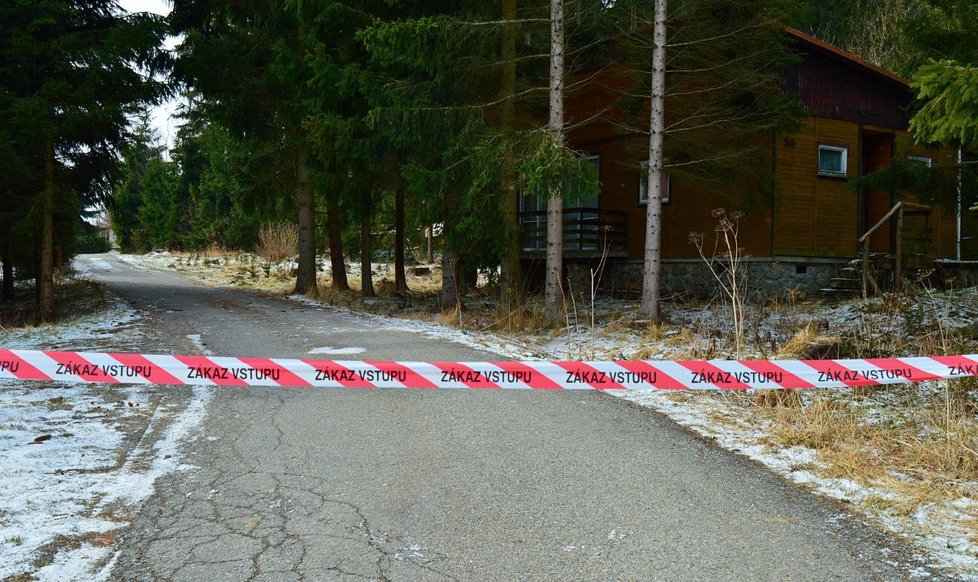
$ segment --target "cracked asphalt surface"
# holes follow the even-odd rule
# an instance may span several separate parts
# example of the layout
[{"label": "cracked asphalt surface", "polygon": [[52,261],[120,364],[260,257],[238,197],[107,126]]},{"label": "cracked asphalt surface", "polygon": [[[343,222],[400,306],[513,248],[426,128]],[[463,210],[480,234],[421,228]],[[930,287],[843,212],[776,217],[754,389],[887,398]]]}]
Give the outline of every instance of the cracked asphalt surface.
[{"label": "cracked asphalt surface", "polygon": [[[864,525],[836,504],[815,498],[745,460],[697,438],[664,417],[598,393],[223,388],[217,390],[199,434],[185,445],[185,459],[193,468],[163,478],[124,536],[112,578],[118,580],[433,580],[900,580],[941,574],[928,571],[908,548]],[[171,273],[131,267],[111,255],[102,255],[89,267],[94,276],[148,315],[160,338],[154,349],[193,354],[204,348],[218,355],[300,357],[320,346],[364,348],[358,359],[475,360],[499,357],[413,333],[385,329],[370,318],[243,291],[200,286]],[[186,336],[201,335],[197,345]]]}]

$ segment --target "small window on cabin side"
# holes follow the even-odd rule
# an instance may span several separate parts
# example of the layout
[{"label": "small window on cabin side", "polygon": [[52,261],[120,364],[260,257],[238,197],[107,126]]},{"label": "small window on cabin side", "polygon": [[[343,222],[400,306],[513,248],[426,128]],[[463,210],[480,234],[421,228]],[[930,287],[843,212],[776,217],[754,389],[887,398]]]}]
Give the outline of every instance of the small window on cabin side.
[{"label": "small window on cabin side", "polygon": [[[648,201],[648,171],[649,165],[647,160],[641,162],[641,170],[639,176],[639,205],[646,205]],[[661,187],[661,200],[663,204],[668,204],[671,200],[671,182],[670,177],[667,173],[663,172],[660,179]]]},{"label": "small window on cabin side", "polygon": [[848,149],[844,147],[831,146],[827,145],[819,145],[818,168],[818,174],[822,176],[843,177],[847,175],[847,157]]},{"label": "small window on cabin side", "polygon": [[915,165],[922,165],[928,167],[932,167],[932,158],[924,156],[908,156],[907,160],[910,164]]}]

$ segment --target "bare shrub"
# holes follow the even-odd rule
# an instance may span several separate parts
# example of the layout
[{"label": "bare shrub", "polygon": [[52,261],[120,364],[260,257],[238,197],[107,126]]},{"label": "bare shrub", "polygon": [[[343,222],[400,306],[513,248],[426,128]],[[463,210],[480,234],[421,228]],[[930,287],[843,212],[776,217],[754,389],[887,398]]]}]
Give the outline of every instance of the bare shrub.
[{"label": "bare shrub", "polygon": [[271,263],[294,257],[298,254],[299,230],[295,224],[285,222],[267,224],[259,230],[259,241],[256,245],[256,252],[267,261],[266,274],[268,276]]},{"label": "bare shrub", "polygon": [[226,249],[216,242],[212,242],[208,245],[198,250],[198,254],[204,258],[219,257],[227,256],[228,252]]}]

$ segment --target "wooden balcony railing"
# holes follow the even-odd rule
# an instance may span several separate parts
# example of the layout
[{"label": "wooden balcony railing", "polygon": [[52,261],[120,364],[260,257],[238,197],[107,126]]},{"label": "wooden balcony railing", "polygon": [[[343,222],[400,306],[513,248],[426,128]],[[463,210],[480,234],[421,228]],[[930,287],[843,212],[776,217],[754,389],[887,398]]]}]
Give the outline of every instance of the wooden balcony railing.
[{"label": "wooden balcony railing", "polygon": [[[627,220],[628,216],[626,212],[596,208],[564,208],[563,213],[563,251],[569,256],[622,256],[627,253]],[[546,251],[547,228],[547,211],[542,211],[520,212],[520,245],[524,254],[542,253]]]}]

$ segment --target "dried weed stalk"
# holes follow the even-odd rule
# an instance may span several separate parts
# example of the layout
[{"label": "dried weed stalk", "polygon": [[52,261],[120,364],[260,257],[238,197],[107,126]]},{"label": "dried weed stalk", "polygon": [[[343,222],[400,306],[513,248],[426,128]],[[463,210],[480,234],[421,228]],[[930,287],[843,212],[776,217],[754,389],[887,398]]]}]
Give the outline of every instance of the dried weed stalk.
[{"label": "dried weed stalk", "polygon": [[704,234],[691,232],[688,239],[695,247],[717,282],[726,301],[730,302],[733,324],[733,335],[736,359],[740,358],[745,335],[745,326],[744,307],[746,284],[746,270],[744,249],[739,246],[739,221],[744,215],[738,211],[729,212],[722,208],[712,210],[712,215],[718,222],[714,229],[715,233],[714,247],[709,257],[704,250]]}]

